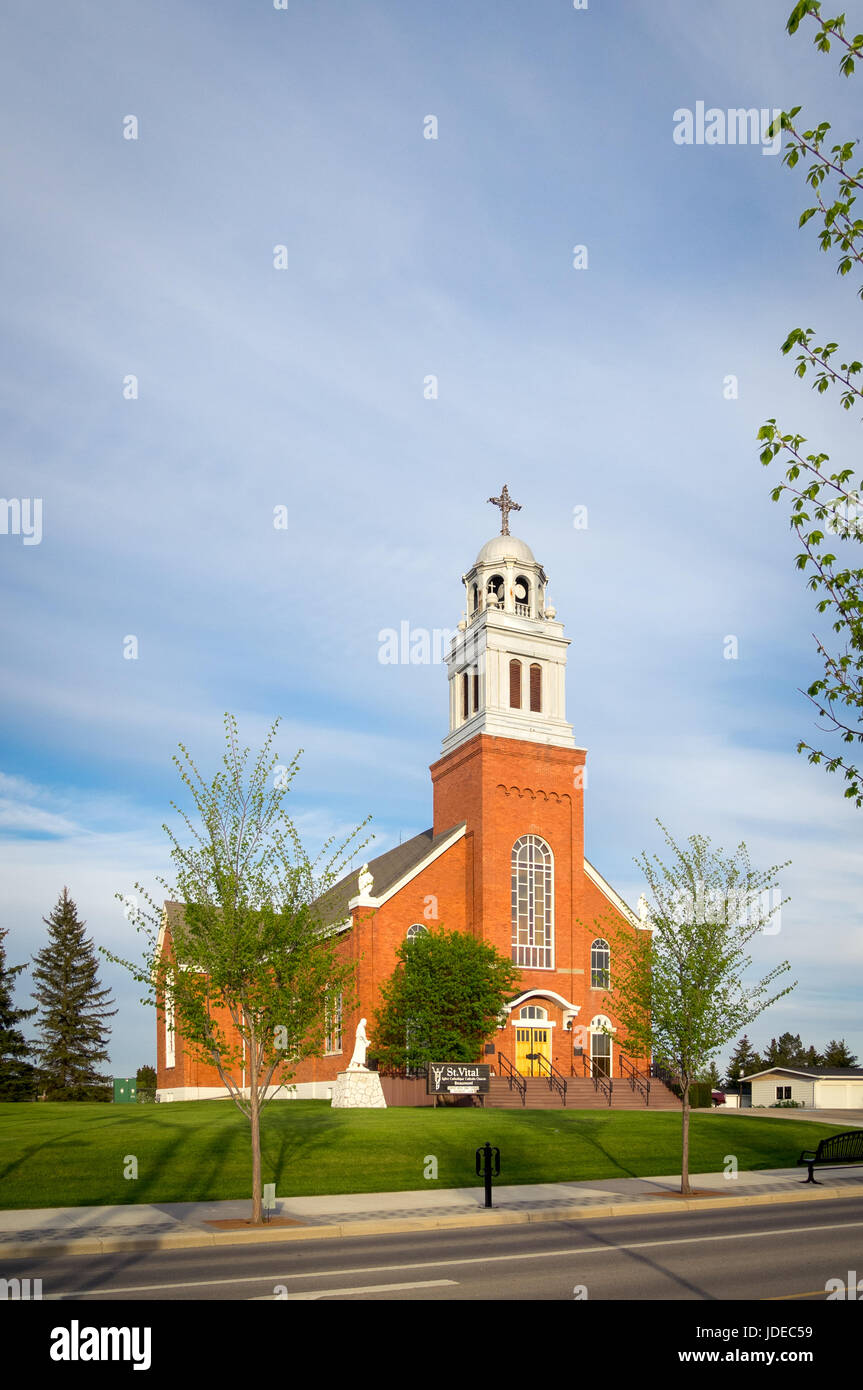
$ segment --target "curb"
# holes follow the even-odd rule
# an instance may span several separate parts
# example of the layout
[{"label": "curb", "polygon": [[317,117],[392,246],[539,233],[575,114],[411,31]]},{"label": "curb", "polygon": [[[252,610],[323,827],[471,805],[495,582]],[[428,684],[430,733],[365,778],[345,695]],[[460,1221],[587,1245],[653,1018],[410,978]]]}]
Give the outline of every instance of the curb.
[{"label": "curb", "polygon": [[859,1185],[802,1193],[779,1192],[702,1199],[670,1200],[657,1199],[621,1201],[607,1204],[571,1205],[535,1212],[494,1209],[443,1216],[388,1220],[377,1218],[301,1228],[213,1233],[195,1229],[150,1237],[120,1236],[103,1238],[83,1237],[68,1241],[0,1241],[0,1257],[20,1258],[35,1254],[41,1257],[139,1252],[345,1238],[434,1230],[463,1229],[582,1220],[601,1220],[613,1217],[711,1210],[733,1207],[771,1205],[830,1200],[863,1196],[863,1188]]}]

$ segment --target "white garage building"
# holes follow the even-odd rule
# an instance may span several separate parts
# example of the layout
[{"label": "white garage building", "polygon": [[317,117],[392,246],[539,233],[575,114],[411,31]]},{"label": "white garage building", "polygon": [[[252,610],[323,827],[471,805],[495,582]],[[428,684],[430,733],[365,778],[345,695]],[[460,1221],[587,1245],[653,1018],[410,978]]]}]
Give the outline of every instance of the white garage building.
[{"label": "white garage building", "polygon": [[770,1107],[781,1101],[793,1100],[807,1108],[818,1109],[863,1109],[863,1067],[814,1069],[806,1068],[772,1067],[759,1072],[740,1078],[741,1106]]}]

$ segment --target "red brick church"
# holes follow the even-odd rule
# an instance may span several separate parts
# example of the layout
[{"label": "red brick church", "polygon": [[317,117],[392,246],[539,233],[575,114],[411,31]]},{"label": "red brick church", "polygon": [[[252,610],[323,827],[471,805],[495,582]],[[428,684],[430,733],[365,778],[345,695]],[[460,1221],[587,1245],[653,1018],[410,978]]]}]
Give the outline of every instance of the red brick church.
[{"label": "red brick church", "polygon": [[[393,973],[399,944],[436,923],[473,933],[510,955],[521,971],[521,982],[483,1056],[498,1077],[510,1066],[523,1076],[546,1076],[551,1065],[566,1078],[621,1074],[621,1040],[613,1018],[603,1013],[604,985],[613,966],[608,943],[582,926],[614,913],[638,931],[639,919],[584,855],[584,774],[586,750],[577,746],[565,709],[567,637],[546,597],[547,575],[527,544],[509,534],[508,512],[519,509],[504,489],[497,502],[502,512],[501,533],[486,543],[463,578],[467,607],[448,651],[449,729],[439,758],[432,764],[433,826],[346,876],[328,896],[346,955],[356,961],[359,1008],[349,1015],[334,1007],[323,1056],[304,1062],[294,1075],[291,1094],[328,1099],[337,1073],[348,1065],[359,1018],[366,1017],[373,1051],[373,1021],[381,984]],[[181,1035],[160,1016],[158,1043],[158,1090],[162,1099],[192,1099],[225,1094],[215,1069],[186,1056]],[[169,904],[166,930],[179,905]]]}]

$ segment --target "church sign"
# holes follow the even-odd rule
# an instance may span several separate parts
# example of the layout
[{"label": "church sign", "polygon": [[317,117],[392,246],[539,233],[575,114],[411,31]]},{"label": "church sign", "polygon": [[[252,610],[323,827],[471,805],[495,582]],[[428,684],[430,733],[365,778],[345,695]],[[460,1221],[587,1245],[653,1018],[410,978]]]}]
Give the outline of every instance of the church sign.
[{"label": "church sign", "polygon": [[431,1063],[428,1068],[427,1087],[427,1094],[467,1094],[484,1093],[489,1092],[490,1068],[489,1064],[471,1064],[451,1063],[437,1064]]}]

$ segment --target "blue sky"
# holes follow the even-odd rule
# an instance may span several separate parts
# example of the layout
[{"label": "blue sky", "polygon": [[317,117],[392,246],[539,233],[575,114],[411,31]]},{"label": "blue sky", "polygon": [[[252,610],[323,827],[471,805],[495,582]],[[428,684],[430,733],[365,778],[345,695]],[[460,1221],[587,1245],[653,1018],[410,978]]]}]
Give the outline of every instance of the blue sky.
[{"label": "blue sky", "polygon": [[[124,953],[138,947],[114,895],[167,869],[165,821],[178,786],[170,755],[182,739],[205,765],[219,755],[223,711],[233,710],[253,744],[282,715],[281,751],[306,750],[294,805],[310,843],[374,815],[375,853],[430,824],[429,766],[447,729],[445,669],[378,662],[381,628],[454,628],[463,608],[460,577],[497,524],[486,498],[506,481],[523,508],[513,521],[551,575],[550,595],[569,635],[568,716],[588,753],[587,855],[627,898],[642,891],[634,856],[663,849],[657,816],[680,838],[698,831],[729,847],[744,838],[757,864],[785,862],[782,933],[756,943],[756,966],[788,956],[799,986],[751,1031],[758,1044],[788,1027],[819,1045],[841,1034],[862,1055],[859,818],[836,782],[795,754],[796,740],[815,736],[803,687],[816,675],[813,603],[793,566],[795,547],[754,443],[768,415],[846,460],[858,422],[796,381],[778,349],[790,327],[809,324],[854,349],[854,291],[796,220],[807,202],[802,176],[753,146],[677,146],[671,136],[678,107],[792,106],[856,133],[855,88],[801,35],[784,34],[790,0],[627,3],[362,4],[172,3],[38,7],[12,0],[0,64],[3,129],[0,287],[3,496],[43,498],[42,544],[0,535],[4,591],[0,808],[0,911],[12,963],[27,959],[44,943],[42,920],[66,883],[97,942]],[[154,1056],[154,1024],[126,975],[104,967],[119,1002],[111,1064],[122,1075]],[[573,246],[588,246],[588,269],[572,269]],[[273,269],[273,246],[288,246],[288,270]],[[725,635],[739,638],[739,659],[723,659]],[[123,378],[138,376],[138,400],[123,399]],[[439,399],[423,398],[426,375],[439,377]],[[138,660],[122,658],[127,634],[139,639]],[[122,138],[128,114],[139,118],[138,140]],[[427,115],[438,117],[438,140],[422,138]],[[739,399],[723,399],[727,375],[738,377]],[[288,507],[287,531],[272,527],[277,505]],[[588,529],[573,528],[573,507],[584,505]]]}]

